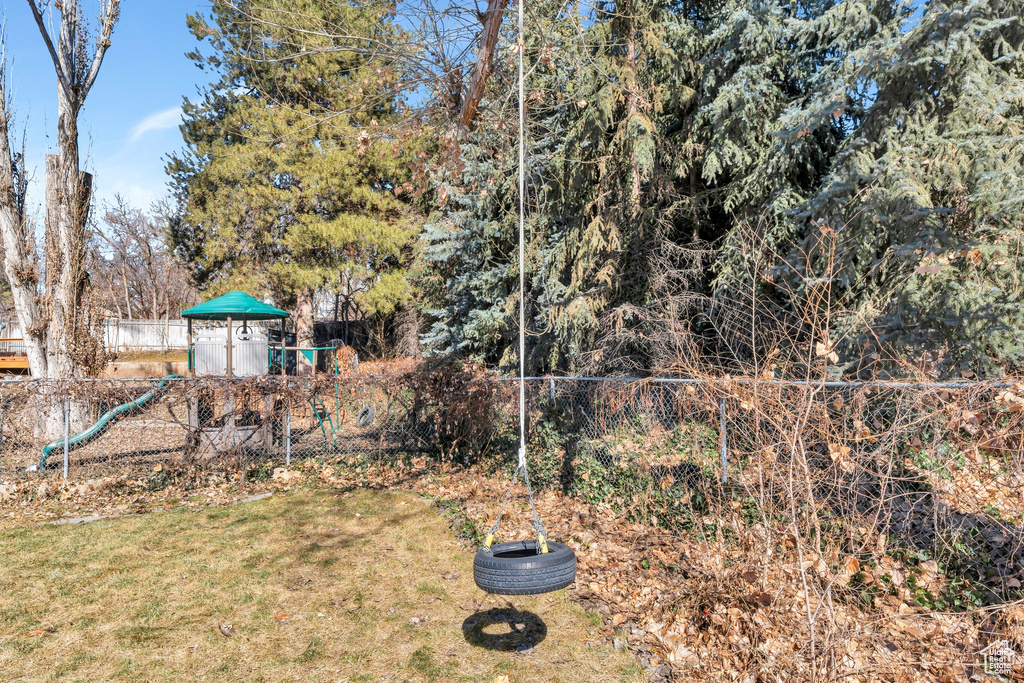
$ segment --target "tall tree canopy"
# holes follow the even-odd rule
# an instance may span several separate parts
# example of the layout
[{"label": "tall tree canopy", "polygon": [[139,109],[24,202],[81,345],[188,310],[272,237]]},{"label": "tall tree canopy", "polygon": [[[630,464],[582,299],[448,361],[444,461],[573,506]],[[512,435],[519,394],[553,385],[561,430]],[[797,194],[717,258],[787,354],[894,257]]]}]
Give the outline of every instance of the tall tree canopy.
[{"label": "tall tree canopy", "polygon": [[[726,370],[751,369],[774,346],[805,367],[809,349],[826,348],[831,375],[897,371],[907,361],[941,376],[968,370],[992,375],[1024,367],[1020,281],[1023,186],[1024,0],[979,0],[968,5],[902,0],[773,0],[681,3],[676,0],[606,0],[587,6],[541,1],[526,6],[528,248],[526,261],[529,363],[532,370],[635,373],[709,361]],[[382,311],[414,296],[429,319],[422,340],[431,353],[463,355],[502,365],[516,361],[517,258],[516,33],[512,21],[495,19],[505,0],[491,1],[470,41],[460,20],[471,7],[452,0],[441,10],[428,3],[396,19],[403,6],[302,0],[286,13],[254,2],[215,2],[212,25],[193,17],[192,28],[215,52],[199,62],[219,75],[201,104],[187,104],[186,152],[170,162],[184,215],[174,234],[200,282],[210,287],[245,286],[289,299],[326,287],[357,288],[369,308]],[[409,219],[396,187],[434,203],[422,227]],[[440,144],[418,147],[396,131],[399,122]],[[437,40],[452,25],[461,37],[450,50]],[[417,100],[414,114],[400,108],[399,91]],[[407,273],[409,246],[417,236],[416,261]]]},{"label": "tall tree canopy", "polygon": [[[743,366],[784,337],[801,354],[817,340],[843,357],[831,371],[853,373],[909,360],[940,375],[959,371],[961,364],[990,375],[1023,367],[1020,242],[1024,196],[1022,1],[983,0],[966,6],[934,1],[923,5],[887,0],[683,4],[653,0],[603,2],[583,18],[550,5],[530,6],[525,47],[528,62],[530,235],[528,303],[534,369],[585,369],[616,372],[664,368],[695,350],[730,367]],[[456,352],[498,362],[514,354],[510,325],[515,299],[513,112],[508,110],[512,40],[499,41],[497,65],[477,131],[452,137],[461,163],[440,165],[434,181],[444,202],[426,230],[423,268],[433,325],[425,340],[438,353]]]},{"label": "tall tree canopy", "polygon": [[[832,298],[846,314],[838,319],[837,337],[845,341],[851,363],[864,355],[899,356],[944,364],[946,372],[964,367],[991,374],[1024,367],[1021,240],[1024,227],[1024,2],[991,0],[964,5],[930,2],[920,8],[920,18],[909,22],[913,9],[904,5],[880,14],[869,5],[851,4],[880,25],[874,36],[849,46],[837,45],[830,32],[852,12],[839,4],[819,22],[807,21],[796,28],[802,43],[830,38],[837,55],[815,74],[807,95],[785,115],[785,139],[793,139],[833,125],[840,114],[849,116],[850,125],[821,182],[791,216],[801,241],[778,264],[777,273],[799,292],[815,274],[831,270]],[[821,244],[823,231],[835,247],[826,252],[808,245]],[[823,259],[835,261],[836,267],[825,269]]]},{"label": "tall tree canopy", "polygon": [[[393,84],[402,74],[373,58],[373,45],[387,45],[399,35],[386,2],[344,3],[304,0],[291,4],[295,13],[278,11],[256,2],[216,1],[208,17],[189,16],[191,32],[210,47],[210,54],[192,53],[194,62],[217,77],[199,102],[185,101],[183,133],[187,149],[171,158],[168,167],[182,211],[171,232],[178,251],[192,267],[196,281],[211,292],[238,288],[273,297],[284,306],[298,301],[301,343],[311,336],[313,292],[322,288],[354,294],[366,313],[387,313],[411,296],[406,273],[410,245],[417,230],[396,190],[409,175],[411,152],[394,126],[400,113]],[[365,49],[327,49],[310,21],[348,28],[364,38]],[[289,16],[303,16],[303,27],[290,24]]]}]

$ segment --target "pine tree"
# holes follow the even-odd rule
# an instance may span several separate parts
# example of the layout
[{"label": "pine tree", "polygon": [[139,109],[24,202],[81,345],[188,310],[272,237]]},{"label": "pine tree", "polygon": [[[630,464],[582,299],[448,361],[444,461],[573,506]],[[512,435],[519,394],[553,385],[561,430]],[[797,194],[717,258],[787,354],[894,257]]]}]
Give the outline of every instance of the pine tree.
[{"label": "pine tree", "polygon": [[[418,269],[430,327],[422,341],[431,352],[441,355],[458,354],[511,369],[518,361],[516,315],[519,300],[518,269],[518,153],[516,95],[516,64],[514,27],[506,25],[496,51],[495,70],[488,84],[489,89],[474,131],[453,130],[443,136],[444,142],[434,162],[433,182],[440,206],[424,229]],[[535,351],[548,337],[538,299],[538,256],[544,252],[544,214],[538,201],[545,176],[549,175],[551,139],[542,124],[549,103],[533,75],[528,80],[527,191],[527,306],[529,347]],[[535,64],[550,72],[552,43],[565,26],[554,20],[553,4],[532,6],[524,58],[529,72]],[[528,359],[533,372],[543,366]]]},{"label": "pine tree", "polygon": [[420,276],[418,283],[422,289],[431,325],[422,340],[427,348],[442,354],[457,354],[492,363],[509,362],[508,350],[514,336],[510,323],[515,302],[516,232],[517,173],[512,130],[493,127],[492,114],[484,111],[482,126],[460,138],[448,135],[442,153],[459,159],[456,166],[439,165],[432,180],[436,186],[441,208],[424,227],[419,263]]},{"label": "pine tree", "polygon": [[[411,296],[406,271],[416,229],[396,191],[409,174],[411,148],[405,148],[393,127],[399,114],[393,86],[400,75],[364,53],[317,44],[316,31],[301,31],[282,22],[280,15],[261,3],[214,2],[210,23],[198,14],[188,18],[192,32],[212,49],[211,55],[191,54],[196,64],[218,75],[199,102],[185,101],[183,133],[187,148],[167,164],[182,211],[172,232],[178,251],[191,266],[197,283],[212,292],[238,288],[273,297],[283,304],[299,301],[301,344],[311,335],[313,291],[324,288],[353,293],[366,314],[387,313]],[[343,25],[370,43],[393,41],[399,32],[391,22],[388,3],[339,4],[322,0],[300,0],[290,8],[306,22],[317,19],[334,26]]]},{"label": "pine tree", "polygon": [[[552,91],[566,93],[562,105],[553,112],[562,142],[553,153],[553,170],[545,200],[550,231],[546,240],[544,301],[550,326],[571,365],[584,365],[596,371],[629,372],[651,366],[655,352],[652,343],[659,334],[650,327],[652,309],[664,313],[668,290],[677,289],[668,273],[687,273],[701,257],[700,235],[693,224],[685,158],[693,151],[687,139],[673,134],[692,109],[698,72],[694,51],[697,36],[692,26],[669,3],[658,0],[627,0],[601,4],[582,39],[568,37],[569,49],[559,48],[559,55],[571,54],[576,64],[569,77],[546,86]],[[674,310],[672,316],[686,315],[685,310]]]},{"label": "pine tree", "polygon": [[[533,7],[526,35],[528,130],[527,190],[529,204],[527,282],[530,366],[533,372],[590,367],[624,370],[652,364],[650,309],[661,301],[652,291],[657,283],[675,291],[682,258],[672,247],[678,233],[693,242],[675,182],[681,152],[669,137],[683,110],[691,107],[693,64],[667,45],[684,47],[690,36],[665,3],[644,1],[605,5],[590,19],[550,3]],[[493,110],[472,138],[462,140],[463,162],[449,192],[450,203],[427,233],[430,264],[443,264],[447,271],[428,264],[426,270],[436,274],[434,324],[426,340],[441,350],[474,353],[491,360],[509,362],[515,358],[511,320],[518,302],[515,254],[515,171],[514,112]],[[515,86],[509,74],[511,40],[506,35],[492,89],[498,102]],[[469,262],[451,262],[457,245],[460,259],[472,254]]]},{"label": "pine tree", "polygon": [[[676,4],[651,0],[605,2],[583,20],[552,6],[537,7],[526,36],[530,98],[528,302],[531,368],[629,372],[665,367],[682,349],[673,341],[696,334],[697,348],[732,367],[757,358],[766,343],[785,339],[796,356],[807,355],[801,344],[824,331],[846,358],[834,371],[852,372],[883,359],[944,360],[935,372],[947,374],[956,362],[990,374],[1022,366],[1019,251],[1022,233],[1022,2],[983,1],[962,7],[933,2],[919,8],[903,0],[781,1]],[[510,56],[505,35],[500,68],[477,133],[459,140],[463,164],[450,163],[435,178],[448,197],[427,232],[427,280],[435,318],[430,340],[438,351],[466,352],[491,361],[514,358],[515,260],[514,112],[497,106],[508,101]],[[715,245],[714,267],[705,267],[708,243]]]},{"label": "pine tree", "polygon": [[801,336],[804,311],[781,295],[764,273],[797,238],[797,226],[789,213],[816,192],[829,164],[853,122],[848,104],[834,106],[819,126],[792,134],[789,112],[802,106],[825,68],[876,35],[880,19],[891,18],[891,8],[886,2],[867,4],[855,0],[793,3],[765,0],[757,3],[729,2],[711,16],[704,53],[698,112],[692,127],[693,143],[701,152],[696,161],[705,199],[703,212],[709,222],[725,227],[713,237],[719,242],[714,275],[713,304],[708,311],[723,357],[731,365],[754,361],[762,350]]}]

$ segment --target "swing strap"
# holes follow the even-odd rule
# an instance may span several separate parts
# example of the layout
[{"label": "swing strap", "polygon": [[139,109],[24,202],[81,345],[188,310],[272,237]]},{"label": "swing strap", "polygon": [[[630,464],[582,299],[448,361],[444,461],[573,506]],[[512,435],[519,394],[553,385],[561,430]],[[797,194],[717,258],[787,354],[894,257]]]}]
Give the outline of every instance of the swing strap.
[{"label": "swing strap", "polygon": [[537,512],[528,473],[525,457],[525,447],[521,447],[519,451],[519,461],[510,485],[506,492],[495,521],[486,537],[483,545],[484,549],[489,549],[492,545],[498,532],[503,514],[519,476],[522,475],[525,483],[532,514],[534,530],[541,553],[547,553],[548,551],[546,531]]}]

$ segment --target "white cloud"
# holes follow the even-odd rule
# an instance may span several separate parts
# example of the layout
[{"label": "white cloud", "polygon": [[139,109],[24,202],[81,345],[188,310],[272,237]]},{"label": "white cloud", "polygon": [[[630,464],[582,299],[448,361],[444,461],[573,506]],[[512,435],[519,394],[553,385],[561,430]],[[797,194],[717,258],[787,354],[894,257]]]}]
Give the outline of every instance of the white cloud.
[{"label": "white cloud", "polygon": [[129,143],[137,142],[141,138],[148,133],[152,131],[168,129],[177,127],[181,122],[181,118],[182,112],[180,106],[169,109],[152,114],[143,119],[133,127],[130,136]]}]

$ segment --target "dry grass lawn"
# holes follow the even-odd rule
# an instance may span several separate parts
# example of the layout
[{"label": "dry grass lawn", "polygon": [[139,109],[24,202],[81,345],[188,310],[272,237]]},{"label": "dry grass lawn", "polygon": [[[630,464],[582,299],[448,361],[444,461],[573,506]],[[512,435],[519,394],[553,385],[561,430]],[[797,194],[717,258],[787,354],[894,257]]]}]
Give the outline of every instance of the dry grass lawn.
[{"label": "dry grass lawn", "polygon": [[563,592],[509,602],[482,594],[472,581],[472,554],[457,540],[432,504],[412,494],[302,490],[283,496],[197,512],[182,509],[72,526],[24,527],[0,532],[0,677],[5,679],[128,680],[447,680],[492,681],[503,674],[513,681],[631,681],[645,678],[631,653],[615,651],[598,635],[600,620],[570,601]]}]

